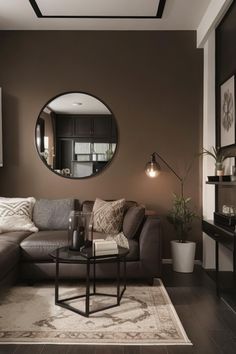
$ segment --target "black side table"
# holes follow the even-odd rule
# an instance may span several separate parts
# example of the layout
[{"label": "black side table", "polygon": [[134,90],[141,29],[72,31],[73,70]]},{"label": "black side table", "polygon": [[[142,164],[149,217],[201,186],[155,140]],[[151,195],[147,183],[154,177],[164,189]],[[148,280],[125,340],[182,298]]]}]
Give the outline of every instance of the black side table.
[{"label": "black side table", "polygon": [[[217,296],[222,297],[235,311],[236,309],[236,277],[236,233],[233,231],[224,227],[220,226],[212,221],[206,220],[202,220],[202,230],[210,237],[215,241],[215,259],[216,281],[216,290]],[[219,265],[219,244],[223,245],[226,248],[232,252],[233,256],[233,283],[231,289],[226,290],[221,288],[220,285],[219,272],[220,274]]]},{"label": "black side table", "polygon": [[[118,254],[113,255],[97,256],[93,255],[92,248],[86,248],[79,252],[70,250],[69,247],[63,247],[57,249],[50,253],[51,256],[56,264],[55,289],[55,305],[57,305],[72,311],[88,318],[90,314],[118,306],[126,289],[126,257],[130,250],[124,248],[118,247]],[[75,296],[69,298],[59,299],[59,267],[60,263],[79,264],[86,264],[86,294]],[[96,263],[116,263],[117,268],[116,287],[117,289],[116,294],[109,294],[97,292],[96,287]],[[108,306],[105,306],[96,310],[90,310],[90,297],[96,295],[116,298],[116,303]],[[79,298],[85,298],[85,311],[79,310],[65,302]],[[123,264],[123,273],[121,277],[120,265],[121,261]],[[93,280],[91,280],[91,265],[93,269]],[[121,290],[121,281],[123,278],[123,286]],[[90,290],[92,284],[92,293]]]}]

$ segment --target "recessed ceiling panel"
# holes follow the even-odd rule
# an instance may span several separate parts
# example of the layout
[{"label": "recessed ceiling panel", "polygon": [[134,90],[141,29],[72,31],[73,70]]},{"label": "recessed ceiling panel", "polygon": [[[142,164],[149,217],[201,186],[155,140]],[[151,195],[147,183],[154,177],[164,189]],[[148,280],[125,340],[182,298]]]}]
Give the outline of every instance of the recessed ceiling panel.
[{"label": "recessed ceiling panel", "polygon": [[164,9],[165,1],[167,0],[59,0],[29,0],[35,11],[38,17],[61,17],[102,18],[157,18],[161,17]]}]

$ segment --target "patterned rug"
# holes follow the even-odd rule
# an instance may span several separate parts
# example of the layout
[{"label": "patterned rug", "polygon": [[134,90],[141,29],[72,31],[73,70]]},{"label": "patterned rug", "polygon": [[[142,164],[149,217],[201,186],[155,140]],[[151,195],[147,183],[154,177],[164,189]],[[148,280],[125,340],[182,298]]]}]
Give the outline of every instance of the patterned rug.
[{"label": "patterned rug", "polygon": [[[136,285],[128,285],[120,306],[96,313],[87,318],[74,313],[66,309],[54,305],[54,289],[53,285],[17,286],[11,288],[0,296],[0,343],[23,343],[76,344],[94,344],[147,345],[187,345],[191,344],[165,289],[161,281],[157,279],[154,286]],[[60,287],[60,296],[69,297],[84,291],[83,285],[76,288],[71,284]],[[91,298],[91,304],[93,309],[109,304],[114,298],[96,296]],[[116,290],[110,285],[101,284],[98,290],[111,293]],[[70,300],[70,304],[80,309],[84,307],[84,300]]]}]

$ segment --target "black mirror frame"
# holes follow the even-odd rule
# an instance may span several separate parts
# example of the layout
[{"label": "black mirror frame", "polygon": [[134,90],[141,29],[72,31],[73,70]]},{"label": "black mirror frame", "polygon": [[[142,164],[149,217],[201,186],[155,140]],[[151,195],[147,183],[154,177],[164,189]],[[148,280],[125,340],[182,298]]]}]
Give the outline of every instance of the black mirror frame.
[{"label": "black mirror frame", "polygon": [[[38,115],[35,125],[35,134],[34,145],[38,156],[43,163],[47,168],[49,170],[55,174],[56,175],[67,179],[74,180],[82,180],[90,178],[96,177],[104,172],[111,164],[114,160],[114,159],[117,154],[119,143],[119,128],[117,122],[117,120],[113,112],[110,108],[102,99],[95,95],[84,91],[68,91],[58,94],[46,102],[46,103],[41,109]],[[63,175],[57,172],[50,168],[43,157],[40,155],[37,144],[37,123],[40,118],[40,116],[42,112],[49,103],[59,97],[67,94],[71,94],[72,93],[85,94],[90,96],[98,100],[111,112],[112,116],[116,123],[117,137],[117,139],[116,148],[112,157],[103,168],[99,171],[88,176],[80,177],[76,177]]]}]

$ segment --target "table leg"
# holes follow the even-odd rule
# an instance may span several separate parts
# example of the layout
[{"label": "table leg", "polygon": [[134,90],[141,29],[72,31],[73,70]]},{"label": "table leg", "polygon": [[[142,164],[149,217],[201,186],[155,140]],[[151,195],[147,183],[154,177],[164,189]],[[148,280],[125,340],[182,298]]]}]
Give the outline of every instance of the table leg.
[{"label": "table leg", "polygon": [[86,282],[86,296],[85,313],[88,318],[90,311],[90,260],[87,261]]},{"label": "table leg", "polygon": [[121,304],[120,303],[120,261],[121,260],[117,259],[117,305]]},{"label": "table leg", "polygon": [[58,292],[59,294],[59,289],[58,291],[59,286],[58,281],[59,283],[58,277],[59,279],[59,265],[58,256],[58,252],[57,250],[56,263],[56,268],[55,283],[55,303],[57,303],[59,299]]},{"label": "table leg", "polygon": [[233,272],[234,279],[235,281],[236,273],[236,236],[234,236],[234,241],[233,256]]},{"label": "table leg", "polygon": [[219,295],[219,245],[218,241],[215,241],[215,261],[216,277],[216,293],[218,297]]},{"label": "table leg", "polygon": [[124,292],[126,289],[127,276],[126,267],[126,258],[125,256],[123,262],[124,260]]},{"label": "table leg", "polygon": [[93,266],[93,293],[96,294],[96,263],[94,259]]}]

